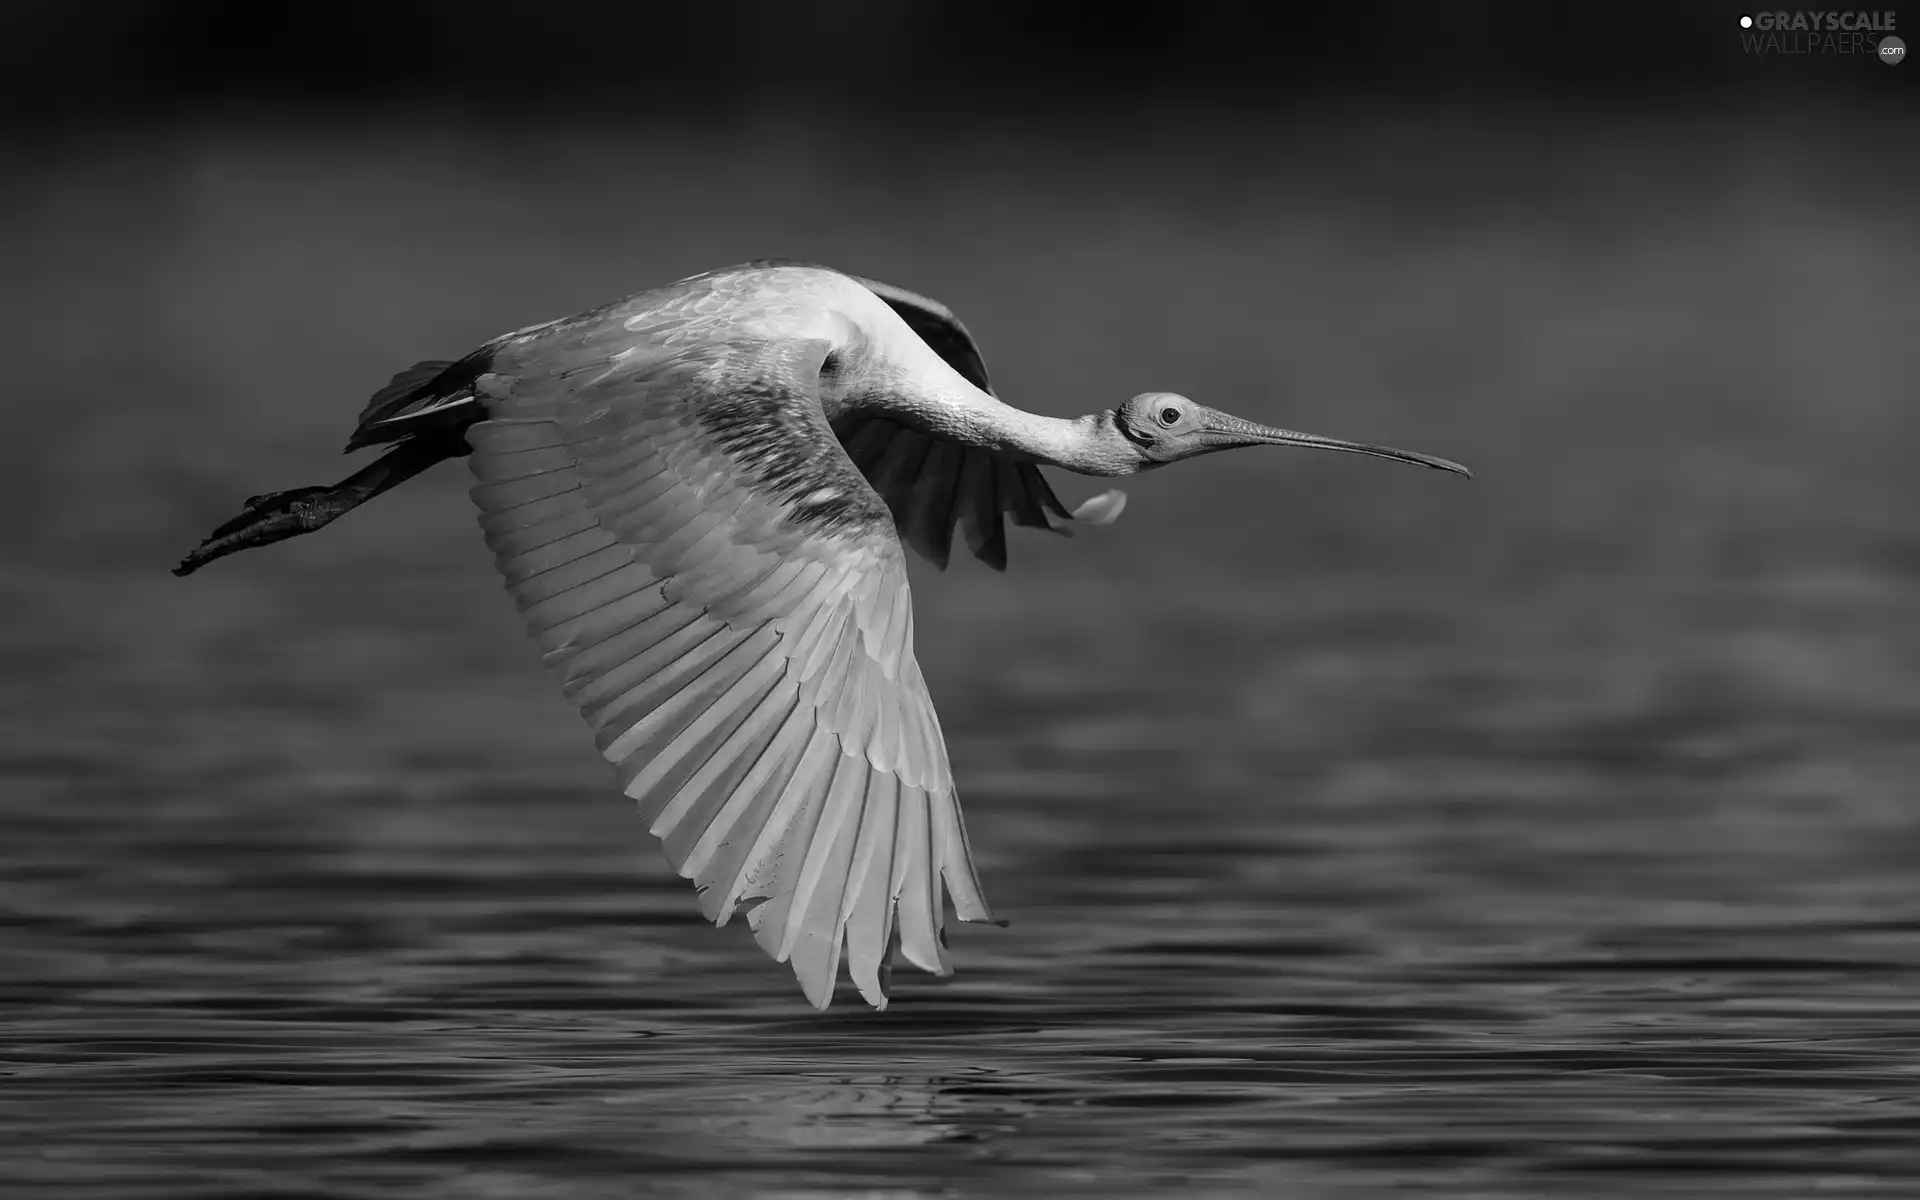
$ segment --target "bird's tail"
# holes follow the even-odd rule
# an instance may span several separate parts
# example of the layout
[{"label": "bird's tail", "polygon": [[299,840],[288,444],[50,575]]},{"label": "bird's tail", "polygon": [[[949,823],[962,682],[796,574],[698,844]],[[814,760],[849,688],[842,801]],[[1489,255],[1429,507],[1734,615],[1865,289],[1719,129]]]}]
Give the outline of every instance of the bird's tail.
[{"label": "bird's tail", "polygon": [[404,440],[379,459],[333,486],[310,486],[250,497],[239,514],[222,524],[172,570],[182,577],[214,560],[235,552],[268,544],[317,530],[364,502],[410,478],[439,461],[468,453],[468,448],[459,434]]}]

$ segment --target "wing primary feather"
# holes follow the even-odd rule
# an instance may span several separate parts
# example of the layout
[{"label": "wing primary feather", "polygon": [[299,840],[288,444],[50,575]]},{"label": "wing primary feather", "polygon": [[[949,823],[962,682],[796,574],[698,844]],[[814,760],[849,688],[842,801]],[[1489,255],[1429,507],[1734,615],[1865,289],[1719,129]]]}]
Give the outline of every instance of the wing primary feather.
[{"label": "wing primary feather", "polygon": [[937,919],[930,907],[931,852],[926,794],[919,788],[902,788],[897,826],[891,889],[896,901],[901,953],[913,964],[930,973],[944,975],[951,971],[937,933]]},{"label": "wing primary feather", "polygon": [[[794,692],[791,682],[777,676],[759,688],[757,697],[740,706],[740,717],[727,723],[726,737],[670,799],[655,825],[660,826],[672,818],[673,826],[661,837],[669,861],[683,877],[694,878],[698,872],[689,866],[689,855],[727,806],[777,737]],[[684,811],[670,817],[671,811],[685,803]],[[690,794],[691,802],[682,801]]]},{"label": "wing primary feather", "polygon": [[524,554],[585,531],[597,529],[599,524],[596,516],[589,510],[582,508],[553,519],[530,526],[499,533],[488,539],[498,565]]},{"label": "wing primary feather", "polygon": [[862,644],[867,654],[889,678],[893,677],[892,665],[886,657],[893,631],[900,619],[899,611],[905,589],[890,581],[878,583],[873,590],[875,598],[869,613],[863,614]]},{"label": "wing primary feather", "polygon": [[861,754],[878,769],[893,770],[896,764],[884,758],[884,748],[876,744],[875,733],[879,710],[882,705],[879,688],[854,680],[823,702],[820,711],[822,724],[840,735],[851,753]]},{"label": "wing primary feather", "polygon": [[658,595],[660,580],[643,563],[632,563],[597,579],[524,609],[522,617],[530,632],[538,639],[545,640],[556,627],[567,625],[586,615],[606,611],[637,596],[650,597]]},{"label": "wing primary feather", "polygon": [[783,855],[798,826],[802,825],[816,796],[823,797],[835,765],[839,747],[832,734],[816,727],[791,775],[741,864],[741,875],[734,883],[742,899],[753,897],[776,898],[784,889],[780,887]]},{"label": "wing primary feather", "polygon": [[673,645],[680,653],[666,665],[647,674],[621,694],[585,704],[575,700],[603,743],[602,750],[609,761],[617,762],[630,756],[641,744],[666,731],[660,727],[678,708],[661,711],[680,690],[697,685],[707,671],[746,641],[748,634],[716,623],[700,623]]},{"label": "wing primary feather", "polygon": [[600,606],[568,621],[531,631],[548,662],[555,663],[590,650],[598,644],[656,616],[670,606],[657,582],[611,599]]},{"label": "wing primary feather", "polygon": [[520,602],[529,607],[600,578],[634,562],[631,548],[616,543],[600,542],[596,548],[547,570],[508,579],[508,585]]},{"label": "wing primary feather", "polygon": [[849,975],[864,998],[876,1008],[885,1009],[890,985],[888,953],[892,922],[892,897],[890,889],[899,782],[891,773],[874,772],[869,775],[868,789],[842,913]]},{"label": "wing primary feather", "polygon": [[864,475],[871,475],[870,467],[875,463],[890,441],[892,432],[900,427],[893,422],[880,418],[868,418],[859,424],[848,437],[843,439],[843,446],[850,458]]},{"label": "wing primary feather", "polygon": [[579,488],[581,482],[572,470],[557,470],[535,475],[479,484],[470,490],[475,500],[483,509],[494,510],[526,506]]},{"label": "wing primary feather", "polygon": [[359,416],[362,425],[390,418],[396,411],[403,411],[409,401],[413,401],[443,373],[455,363],[450,360],[422,360],[393,375],[389,382],[372,395]]},{"label": "wing primary feather", "polygon": [[[848,690],[848,678],[856,657],[864,654],[856,614],[849,612],[847,621],[839,627],[837,636],[829,646],[823,642],[821,653],[824,661],[813,689],[817,704],[824,705],[836,702],[842,692]],[[803,678],[813,679],[814,672],[803,672]]]},{"label": "wing primary feather", "polygon": [[933,439],[918,476],[912,483],[908,527],[914,548],[943,571],[949,564],[955,501],[964,454],[958,444],[942,439]]},{"label": "wing primary feather", "polygon": [[830,1003],[842,956],[844,932],[841,909],[870,770],[864,762],[843,754],[843,768],[837,772],[790,906],[782,955],[789,960],[807,995],[817,1008],[824,1009]]},{"label": "wing primary feather", "polygon": [[580,531],[534,548],[524,550],[501,562],[496,554],[496,565],[505,577],[510,587],[522,585],[597,553],[612,552],[611,559],[623,565],[631,560],[630,554],[602,530],[595,528]]},{"label": "wing primary feather", "polygon": [[680,747],[694,745],[705,733],[728,728],[728,735],[669,799],[650,831],[662,837],[675,830],[704,794],[718,787],[727,768],[736,766],[743,777],[753,761],[747,755],[757,737],[764,733],[769,739],[773,730],[763,727],[761,708],[774,692],[785,667],[783,658],[768,653],[668,745],[655,761],[674,756]]},{"label": "wing primary feather", "polygon": [[476,479],[485,484],[502,483],[529,477],[554,473],[571,473],[576,465],[573,453],[564,445],[541,445],[522,449],[496,450],[475,463],[473,470]]},{"label": "wing primary feather", "polygon": [[957,915],[963,921],[989,921],[993,919],[973,864],[970,843],[956,792],[946,790],[929,793],[930,814],[932,818],[933,860],[943,878]]},{"label": "wing primary feather", "polygon": [[476,423],[466,429],[466,438],[472,449],[483,457],[493,455],[504,455],[567,445],[566,433],[549,418],[491,418]]},{"label": "wing primary feather", "polygon": [[800,698],[781,740],[784,751],[770,766],[761,784],[725,839],[716,844],[708,874],[720,896],[717,923],[725,924],[742,900],[770,894],[757,884],[765,860],[784,833],[785,824],[791,821],[791,806],[801,803],[815,773],[832,762],[826,755],[838,751],[831,736],[815,726],[810,705]]},{"label": "wing primary feather", "polygon": [[[578,484],[570,488],[540,499],[523,503],[493,505],[477,494],[472,498],[483,509],[479,521],[484,533],[490,537],[554,520],[589,508],[582,500]],[[482,488],[473,488],[473,493],[479,493]]]},{"label": "wing primary feather", "polygon": [[[709,815],[723,797],[699,790],[689,793],[687,787],[710,763],[723,777],[732,766],[735,778],[746,766],[726,760],[714,761],[722,745],[735,736],[773,683],[750,674],[743,682],[749,686],[746,694],[710,701],[704,709],[695,708],[679,728],[661,736],[619,762],[616,773],[623,793],[634,799],[650,832],[661,840],[669,862],[677,869],[692,832],[681,833],[680,822],[689,818],[697,821]],[[676,813],[667,812],[676,801],[683,801]]]},{"label": "wing primary feather", "polygon": [[951,974],[953,969],[948,952],[945,928],[945,919],[947,903],[939,854],[938,820],[935,813],[935,797],[930,793],[925,793],[925,809],[927,813],[927,853],[924,862],[929,914],[932,921],[933,941],[942,975]]},{"label": "wing primary feather", "polygon": [[[806,847],[778,957],[787,959],[803,932],[817,938],[825,933],[815,918],[813,901],[823,888],[832,889],[831,916],[837,924],[841,896],[839,888],[834,888],[829,870],[841,841],[841,832],[851,815],[857,823],[854,806],[864,796],[867,778],[872,769],[862,757],[847,752],[843,746],[814,836]],[[844,873],[839,883],[844,886]]]},{"label": "wing primary feather", "polygon": [[740,596],[758,589],[775,573],[792,568],[796,564],[783,564],[777,556],[762,553],[746,547],[734,547],[708,572],[684,575],[678,578],[673,586],[678,601],[687,606],[710,610],[733,610]]},{"label": "wing primary feather", "polygon": [[[611,761],[624,758],[640,746],[657,742],[661,748],[646,766],[649,773],[672,756],[664,752],[674,745],[680,732],[699,719],[746,674],[762,663],[773,638],[771,629],[736,631],[722,627],[723,634],[695,655],[689,655],[694,669],[675,671],[677,678],[658,687],[650,687],[638,703],[647,706],[643,716],[637,704],[625,709],[639,718],[608,747],[607,755]],[[707,647],[725,645],[725,651],[714,658]]]},{"label": "wing primary feather", "polygon": [[999,506],[1018,526],[1045,529],[1050,527],[1043,510],[1029,494],[1018,464],[996,457],[994,463],[996,498]]},{"label": "wing primary feather", "polygon": [[663,570],[671,571],[672,556],[662,551],[662,544],[690,529],[696,537],[715,527],[724,519],[721,513],[704,509],[697,489],[683,482],[676,482],[655,496],[630,505],[627,496],[613,493],[592,497],[606,515],[607,523],[624,538],[643,550],[648,560],[660,564]]},{"label": "wing primary feather", "polygon": [[985,451],[968,450],[961,472],[959,505],[963,533],[974,556],[995,570],[1004,571],[1007,565],[1007,550],[1004,525],[1000,506],[995,503],[995,470],[993,457]]},{"label": "wing primary feather", "polygon": [[911,658],[912,648],[913,613],[910,585],[903,576],[897,585],[894,611],[888,626],[886,640],[881,644],[879,660],[889,680],[899,678],[905,663]]},{"label": "wing primary feather", "polygon": [[785,631],[787,610],[775,608],[774,602],[813,564],[767,555],[765,571],[723,591],[716,589],[701,591],[708,609],[723,620],[747,619],[750,614],[775,621]]},{"label": "wing primary feather", "polygon": [[579,458],[591,462],[596,474],[604,477],[634,474],[647,459],[671,459],[683,445],[687,428],[680,413],[673,410],[638,412],[627,406],[608,405],[605,410],[573,422],[567,439]]},{"label": "wing primary feather", "polygon": [[831,567],[825,562],[816,561],[807,563],[762,602],[761,611],[777,620],[785,619],[806,599],[818,600],[829,595],[846,573],[846,567]]},{"label": "wing primary feather", "polygon": [[[571,699],[573,685],[583,686],[623,669],[631,660],[670,635],[704,618],[702,613],[667,603],[655,588],[634,598],[638,603],[606,606],[591,615],[605,620],[593,622],[583,619],[549,634],[563,634],[546,657],[559,673]],[[623,682],[608,684],[609,689],[625,689],[643,677],[629,671]]]},{"label": "wing primary feather", "polygon": [[856,620],[862,632],[863,639],[867,636],[866,632],[875,629],[883,618],[879,610],[883,604],[890,604],[892,595],[889,585],[890,581],[883,573],[873,572],[854,580],[850,592],[854,607]]},{"label": "wing primary feather", "polygon": [[527,612],[556,597],[585,586],[634,564],[634,551],[625,545],[614,543],[540,574],[506,582],[521,612]]},{"label": "wing primary feather", "polygon": [[670,606],[622,633],[572,655],[564,685],[568,698],[581,708],[589,722],[595,722],[603,709],[611,707],[708,640],[721,636],[726,627],[682,606]]},{"label": "wing primary feather", "polygon": [[869,758],[877,768],[892,774],[918,776],[918,768],[907,762],[903,739],[899,705],[882,702],[875,705],[875,716],[870,741]]},{"label": "wing primary feather", "polygon": [[[780,952],[797,879],[812,841],[836,771],[838,758],[820,762],[805,779],[796,778],[797,802],[790,809],[783,799],[786,820],[768,829],[777,838],[765,855],[754,854],[752,864],[759,867],[752,884],[756,893],[768,895],[768,901],[749,913],[749,922],[758,944],[777,961],[787,961]],[[836,740],[827,735],[828,746],[838,756]]]},{"label": "wing primary feather", "polygon": [[1030,463],[1018,464],[1018,472],[1028,492],[1039,504],[1048,517],[1068,522],[1072,521],[1072,515],[1059,500],[1037,467]]},{"label": "wing primary feather", "polygon": [[828,656],[836,650],[845,636],[847,623],[851,616],[851,607],[843,603],[826,603],[818,606],[789,652],[797,679],[810,680],[825,664]]},{"label": "wing primary feather", "polygon": [[787,910],[793,901],[793,886],[806,859],[806,847],[810,847],[841,753],[838,738],[822,730],[804,757],[790,784],[741,867],[745,876],[743,896],[766,897],[766,902],[747,915],[760,947],[780,961],[780,944],[787,931]]},{"label": "wing primary feather", "polygon": [[902,523],[902,515],[910,506],[910,482],[917,474],[934,439],[917,431],[896,425],[887,446],[877,460],[869,477],[870,485],[886,502],[893,513],[897,524]]},{"label": "wing primary feather", "polygon": [[927,755],[924,780],[918,781],[925,786],[949,786],[952,778],[944,740],[937,713],[928,697],[917,663],[912,663],[908,673],[907,686],[913,689],[915,701],[904,709],[915,740],[913,744]]},{"label": "wing primary feather", "polygon": [[649,558],[670,570],[682,565],[704,566],[706,560],[688,554],[689,548],[715,531],[730,532],[742,506],[748,502],[750,494],[745,492],[736,497],[715,497],[690,484],[683,484],[678,494],[657,503],[643,518],[627,522],[623,529],[638,540],[649,544]]},{"label": "wing primary feather", "polygon": [[696,574],[704,571],[708,563],[724,560],[728,555],[731,530],[728,525],[731,514],[721,514],[713,523],[702,526],[691,522],[661,542],[657,549],[658,561],[668,570],[676,574]]},{"label": "wing primary feather", "polygon": [[791,773],[813,727],[809,708],[800,698],[798,685],[790,678],[762,705],[778,704],[780,708],[776,733],[755,757],[744,777],[690,848],[681,869],[691,877],[702,878],[710,866],[720,863],[722,847],[741,844],[731,837],[762,796],[771,794],[768,787],[778,779],[780,786]]},{"label": "wing primary feather", "polygon": [[598,475],[582,484],[583,493],[604,524],[629,536],[638,544],[656,539],[646,535],[647,523],[684,518],[687,502],[667,503],[667,498],[677,491],[692,492],[682,477],[663,464],[652,460],[619,475]]}]

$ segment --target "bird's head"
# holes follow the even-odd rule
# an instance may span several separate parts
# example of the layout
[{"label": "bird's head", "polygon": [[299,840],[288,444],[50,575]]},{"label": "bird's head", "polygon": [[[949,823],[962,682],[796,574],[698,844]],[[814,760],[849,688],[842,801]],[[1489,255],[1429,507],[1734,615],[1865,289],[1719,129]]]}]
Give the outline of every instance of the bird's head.
[{"label": "bird's head", "polygon": [[1289,445],[1365,454],[1444,470],[1471,477],[1467,468],[1448,460],[1398,449],[1331,438],[1262,425],[1223,413],[1172,393],[1156,392],[1139,394],[1110,413],[1112,426],[1125,444],[1120,456],[1131,459],[1130,472],[1144,471],[1184,459],[1228,449],[1259,445]]}]

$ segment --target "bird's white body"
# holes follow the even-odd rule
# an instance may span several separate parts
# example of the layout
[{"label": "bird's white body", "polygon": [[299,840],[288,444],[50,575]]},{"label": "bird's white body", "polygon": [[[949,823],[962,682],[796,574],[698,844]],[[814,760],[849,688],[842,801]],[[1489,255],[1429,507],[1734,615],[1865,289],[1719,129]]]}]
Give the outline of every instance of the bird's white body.
[{"label": "bird's white body", "polygon": [[[819,343],[836,368],[819,379],[818,403],[830,421],[872,407],[917,430],[1000,453],[1020,462],[1071,459],[1076,422],[1024,412],[1000,402],[949,364],[868,284],[827,267],[775,262],[696,275],[570,319],[530,327],[498,340],[507,349],[541,341],[557,327],[617,316],[620,327],[640,340],[612,358],[616,368],[689,347],[726,345],[753,348],[777,344]],[[720,374],[740,369],[737,361],[715,363]],[[949,317],[935,302],[910,297]]]}]

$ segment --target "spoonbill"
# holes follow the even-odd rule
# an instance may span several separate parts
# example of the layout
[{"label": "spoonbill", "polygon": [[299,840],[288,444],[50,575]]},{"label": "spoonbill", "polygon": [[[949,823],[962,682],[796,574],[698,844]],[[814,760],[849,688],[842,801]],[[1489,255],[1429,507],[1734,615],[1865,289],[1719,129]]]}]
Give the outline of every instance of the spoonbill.
[{"label": "spoonbill", "polygon": [[1022,412],[995,398],[977,343],[946,306],[902,289],[817,266],[768,259],[697,275],[571,317],[504,334],[458,360],[418,362],[372,396],[345,448],[391,446],[381,458],[337,484],[257,495],[173,569],[183,576],[221,556],[313,531],[443,459],[469,456],[482,530],[526,625],[679,874],[694,881],[704,916],[720,926],[744,906],[757,943],[791,968],[816,1008],[829,1005],[843,960],[861,996],[884,1009],[896,950],[923,971],[950,974],[944,908],[966,921],[989,921],[937,716],[913,653],[913,623],[902,542],[944,570],[957,526],[974,556],[999,571],[1007,564],[1006,523],[1066,534],[1071,522],[1110,523],[1125,497],[1109,490],[1067,512],[1037,467],[1119,477],[1225,449],[1271,444],[1352,452],[1470,474],[1447,459],[1260,425],[1164,392],[1147,392],[1105,411],[1067,420]]}]

